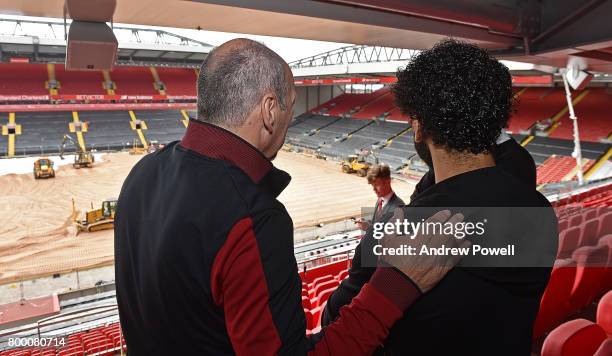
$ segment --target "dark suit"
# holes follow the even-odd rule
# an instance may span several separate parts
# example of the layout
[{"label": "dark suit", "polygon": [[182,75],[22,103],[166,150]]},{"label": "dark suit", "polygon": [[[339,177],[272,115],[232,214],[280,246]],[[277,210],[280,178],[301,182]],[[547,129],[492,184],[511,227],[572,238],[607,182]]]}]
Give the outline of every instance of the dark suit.
[{"label": "dark suit", "polygon": [[377,206],[375,206],[372,222],[360,244],[356,247],[351,267],[348,276],[332,294],[329,298],[322,316],[322,326],[325,326],[332,322],[338,315],[340,307],[350,304],[351,300],[358,294],[364,284],[369,281],[376,268],[376,257],[371,252],[375,240],[372,235],[372,225],[377,222],[386,222],[392,217],[396,208],[406,205],[403,200],[394,193],[389,200],[383,207],[381,214],[377,214]]}]

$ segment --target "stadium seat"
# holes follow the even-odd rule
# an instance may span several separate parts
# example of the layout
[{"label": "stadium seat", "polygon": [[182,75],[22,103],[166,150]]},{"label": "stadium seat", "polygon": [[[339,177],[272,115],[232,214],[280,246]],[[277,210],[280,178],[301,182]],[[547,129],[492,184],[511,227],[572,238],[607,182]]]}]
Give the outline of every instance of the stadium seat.
[{"label": "stadium seat", "polygon": [[325,307],[325,304],[318,306],[308,311],[305,311],[307,315],[307,319],[309,322],[307,328],[311,330],[316,328],[316,327],[320,326],[321,319],[321,315],[324,307]]},{"label": "stadium seat", "polygon": [[321,305],[327,302],[328,299],[331,294],[336,290],[336,286],[330,288],[320,291],[320,292],[316,297],[311,300],[312,305],[317,306]]},{"label": "stadium seat", "polygon": [[600,299],[597,310],[596,319],[597,324],[602,327],[605,332],[607,333],[608,337],[612,338],[612,290],[610,290]]},{"label": "stadium seat", "polygon": [[593,356],[608,356],[612,355],[612,338],[609,338],[603,342]]},{"label": "stadium seat", "polygon": [[583,221],[583,217],[581,214],[577,214],[572,216],[569,218],[569,226],[573,227],[581,225]]},{"label": "stadium seat", "polygon": [[569,258],[564,260],[557,260],[551,273],[550,279],[542,297],[537,317],[534,325],[533,338],[538,339],[558,325],[570,312],[569,298],[574,282],[576,272],[575,263]]},{"label": "stadium seat", "polygon": [[599,224],[597,236],[603,236],[608,234],[612,234],[612,212],[608,212],[602,216],[599,217]]},{"label": "stadium seat", "polygon": [[598,232],[599,222],[596,218],[595,220],[584,221],[581,225],[581,234],[579,242],[579,247],[586,246],[593,246],[597,245],[597,242],[599,237]]},{"label": "stadium seat", "polygon": [[568,228],[569,224],[569,221],[566,219],[560,219],[558,222],[558,229],[559,233],[563,232],[564,231]]},{"label": "stadium seat", "polygon": [[334,279],[333,275],[329,274],[329,275],[322,276],[317,278],[313,280],[313,282],[308,285],[310,290],[311,289],[316,288],[318,284],[329,281]]},{"label": "stadium seat", "polygon": [[302,306],[306,309],[310,309],[311,307],[310,299],[306,296],[302,296]]},{"label": "stadium seat", "polygon": [[337,275],[336,279],[341,282],[343,280],[348,276],[348,270],[343,270]]},{"label": "stadium seat", "polygon": [[608,246],[586,246],[578,248],[572,255],[572,259],[576,262],[576,275],[573,287],[570,296],[570,306],[575,310],[579,310],[593,301],[600,291],[601,286],[605,273],[605,267],[608,257]]},{"label": "stadium seat", "polygon": [[561,233],[560,234],[559,238],[558,257],[559,259],[570,258],[572,254],[578,246],[579,241],[581,232],[581,228],[579,226],[575,226],[569,228]]},{"label": "stadium seat", "polygon": [[583,214],[583,220],[586,221],[591,220],[597,218],[598,214],[597,209],[587,209]]},{"label": "stadium seat", "polygon": [[606,271],[602,285],[602,290],[606,291],[607,290],[612,290],[612,234],[609,234],[600,238],[598,242],[598,246],[608,246],[608,259],[606,267]]},{"label": "stadium seat", "polygon": [[309,295],[311,299],[317,296],[324,290],[337,287],[339,283],[337,280],[333,279],[328,281],[317,284],[317,286],[309,291]]},{"label": "stadium seat", "polygon": [[567,322],[561,325],[551,332],[545,339],[542,349],[541,356],[592,356],[606,338],[606,333],[600,326],[586,319],[576,319]]}]

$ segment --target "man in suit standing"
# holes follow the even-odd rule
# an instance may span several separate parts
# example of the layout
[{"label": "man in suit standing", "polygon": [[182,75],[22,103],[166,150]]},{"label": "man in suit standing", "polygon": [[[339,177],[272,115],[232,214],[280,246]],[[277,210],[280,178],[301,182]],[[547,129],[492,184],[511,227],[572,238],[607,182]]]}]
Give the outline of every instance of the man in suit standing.
[{"label": "man in suit standing", "polygon": [[360,229],[366,231],[361,242],[356,248],[348,278],[343,281],[340,286],[330,297],[324,310],[322,318],[322,325],[326,326],[332,322],[338,317],[340,307],[349,304],[354,296],[358,293],[362,285],[366,283],[376,268],[370,267],[376,265],[376,257],[371,252],[376,240],[373,238],[372,229],[373,224],[379,222],[387,222],[392,218],[395,210],[399,207],[405,205],[404,201],[395,194],[391,186],[391,181],[390,166],[383,164],[378,164],[371,167],[366,177],[368,182],[372,187],[377,199],[371,221],[361,220],[357,220],[356,223]]},{"label": "man in suit standing", "polygon": [[384,164],[377,165],[370,168],[366,177],[369,184],[372,186],[373,190],[377,197],[376,203],[371,221],[357,220],[356,223],[360,229],[367,231],[374,222],[385,222],[392,216],[395,209],[400,206],[405,205],[402,199],[395,194],[391,186],[391,178],[389,166]]}]

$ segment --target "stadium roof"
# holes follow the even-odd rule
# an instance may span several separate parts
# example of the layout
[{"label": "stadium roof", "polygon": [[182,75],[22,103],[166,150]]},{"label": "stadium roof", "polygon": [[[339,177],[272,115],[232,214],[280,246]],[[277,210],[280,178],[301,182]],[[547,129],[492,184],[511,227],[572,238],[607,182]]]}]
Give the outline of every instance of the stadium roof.
[{"label": "stadium roof", "polygon": [[[612,30],[608,18],[612,10],[612,1],[598,0],[466,0],[460,2],[452,0],[414,0],[410,1],[390,0],[205,0],[132,0],[118,2],[114,17],[115,22],[255,34],[415,49],[425,48],[447,36],[473,41],[496,52],[500,58],[564,68],[570,56],[578,56],[584,59],[591,70],[612,73]],[[7,14],[62,18],[64,0],[27,1],[15,0],[0,0],[0,10]]]},{"label": "stadium roof", "polygon": [[[213,46],[209,44],[163,30],[121,25],[114,25],[113,30],[119,42],[118,59],[119,64],[161,64],[166,63],[192,65],[199,65],[208,53],[212,50]],[[11,58],[24,58],[38,62],[63,62],[65,57],[65,32],[64,23],[56,20],[45,21],[25,19],[0,19],[0,50],[4,59]]]}]

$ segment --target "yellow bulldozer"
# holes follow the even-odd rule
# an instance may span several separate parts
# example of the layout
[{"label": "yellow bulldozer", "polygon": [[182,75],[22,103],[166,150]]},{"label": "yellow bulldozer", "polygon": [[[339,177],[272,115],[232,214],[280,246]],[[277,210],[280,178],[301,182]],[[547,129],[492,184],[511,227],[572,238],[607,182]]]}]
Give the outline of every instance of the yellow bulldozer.
[{"label": "yellow bulldozer", "polygon": [[371,166],[371,164],[365,161],[365,157],[361,155],[350,155],[344,159],[341,163],[342,167],[342,171],[345,173],[357,173],[357,175],[361,177],[365,177],[367,173]]},{"label": "yellow bulldozer", "polygon": [[94,157],[92,153],[88,152],[79,145],[72,137],[67,134],[65,134],[62,142],[59,155],[60,159],[64,159],[63,155],[64,153],[66,144],[69,142],[75,146],[76,150],[74,160],[73,167],[77,169],[84,168],[89,168],[93,167],[94,161]]},{"label": "yellow bulldozer", "polygon": [[74,199],[72,200],[73,208],[73,216],[74,222],[80,233],[81,231],[92,232],[114,228],[114,220],[117,201],[116,199],[107,199],[102,202],[101,208],[95,210],[92,203],[91,210],[86,211],[85,215],[85,219],[82,220],[78,219]]},{"label": "yellow bulldozer", "polygon": [[54,162],[47,158],[40,158],[34,162],[33,169],[33,173],[34,179],[49,178],[55,178]]}]

